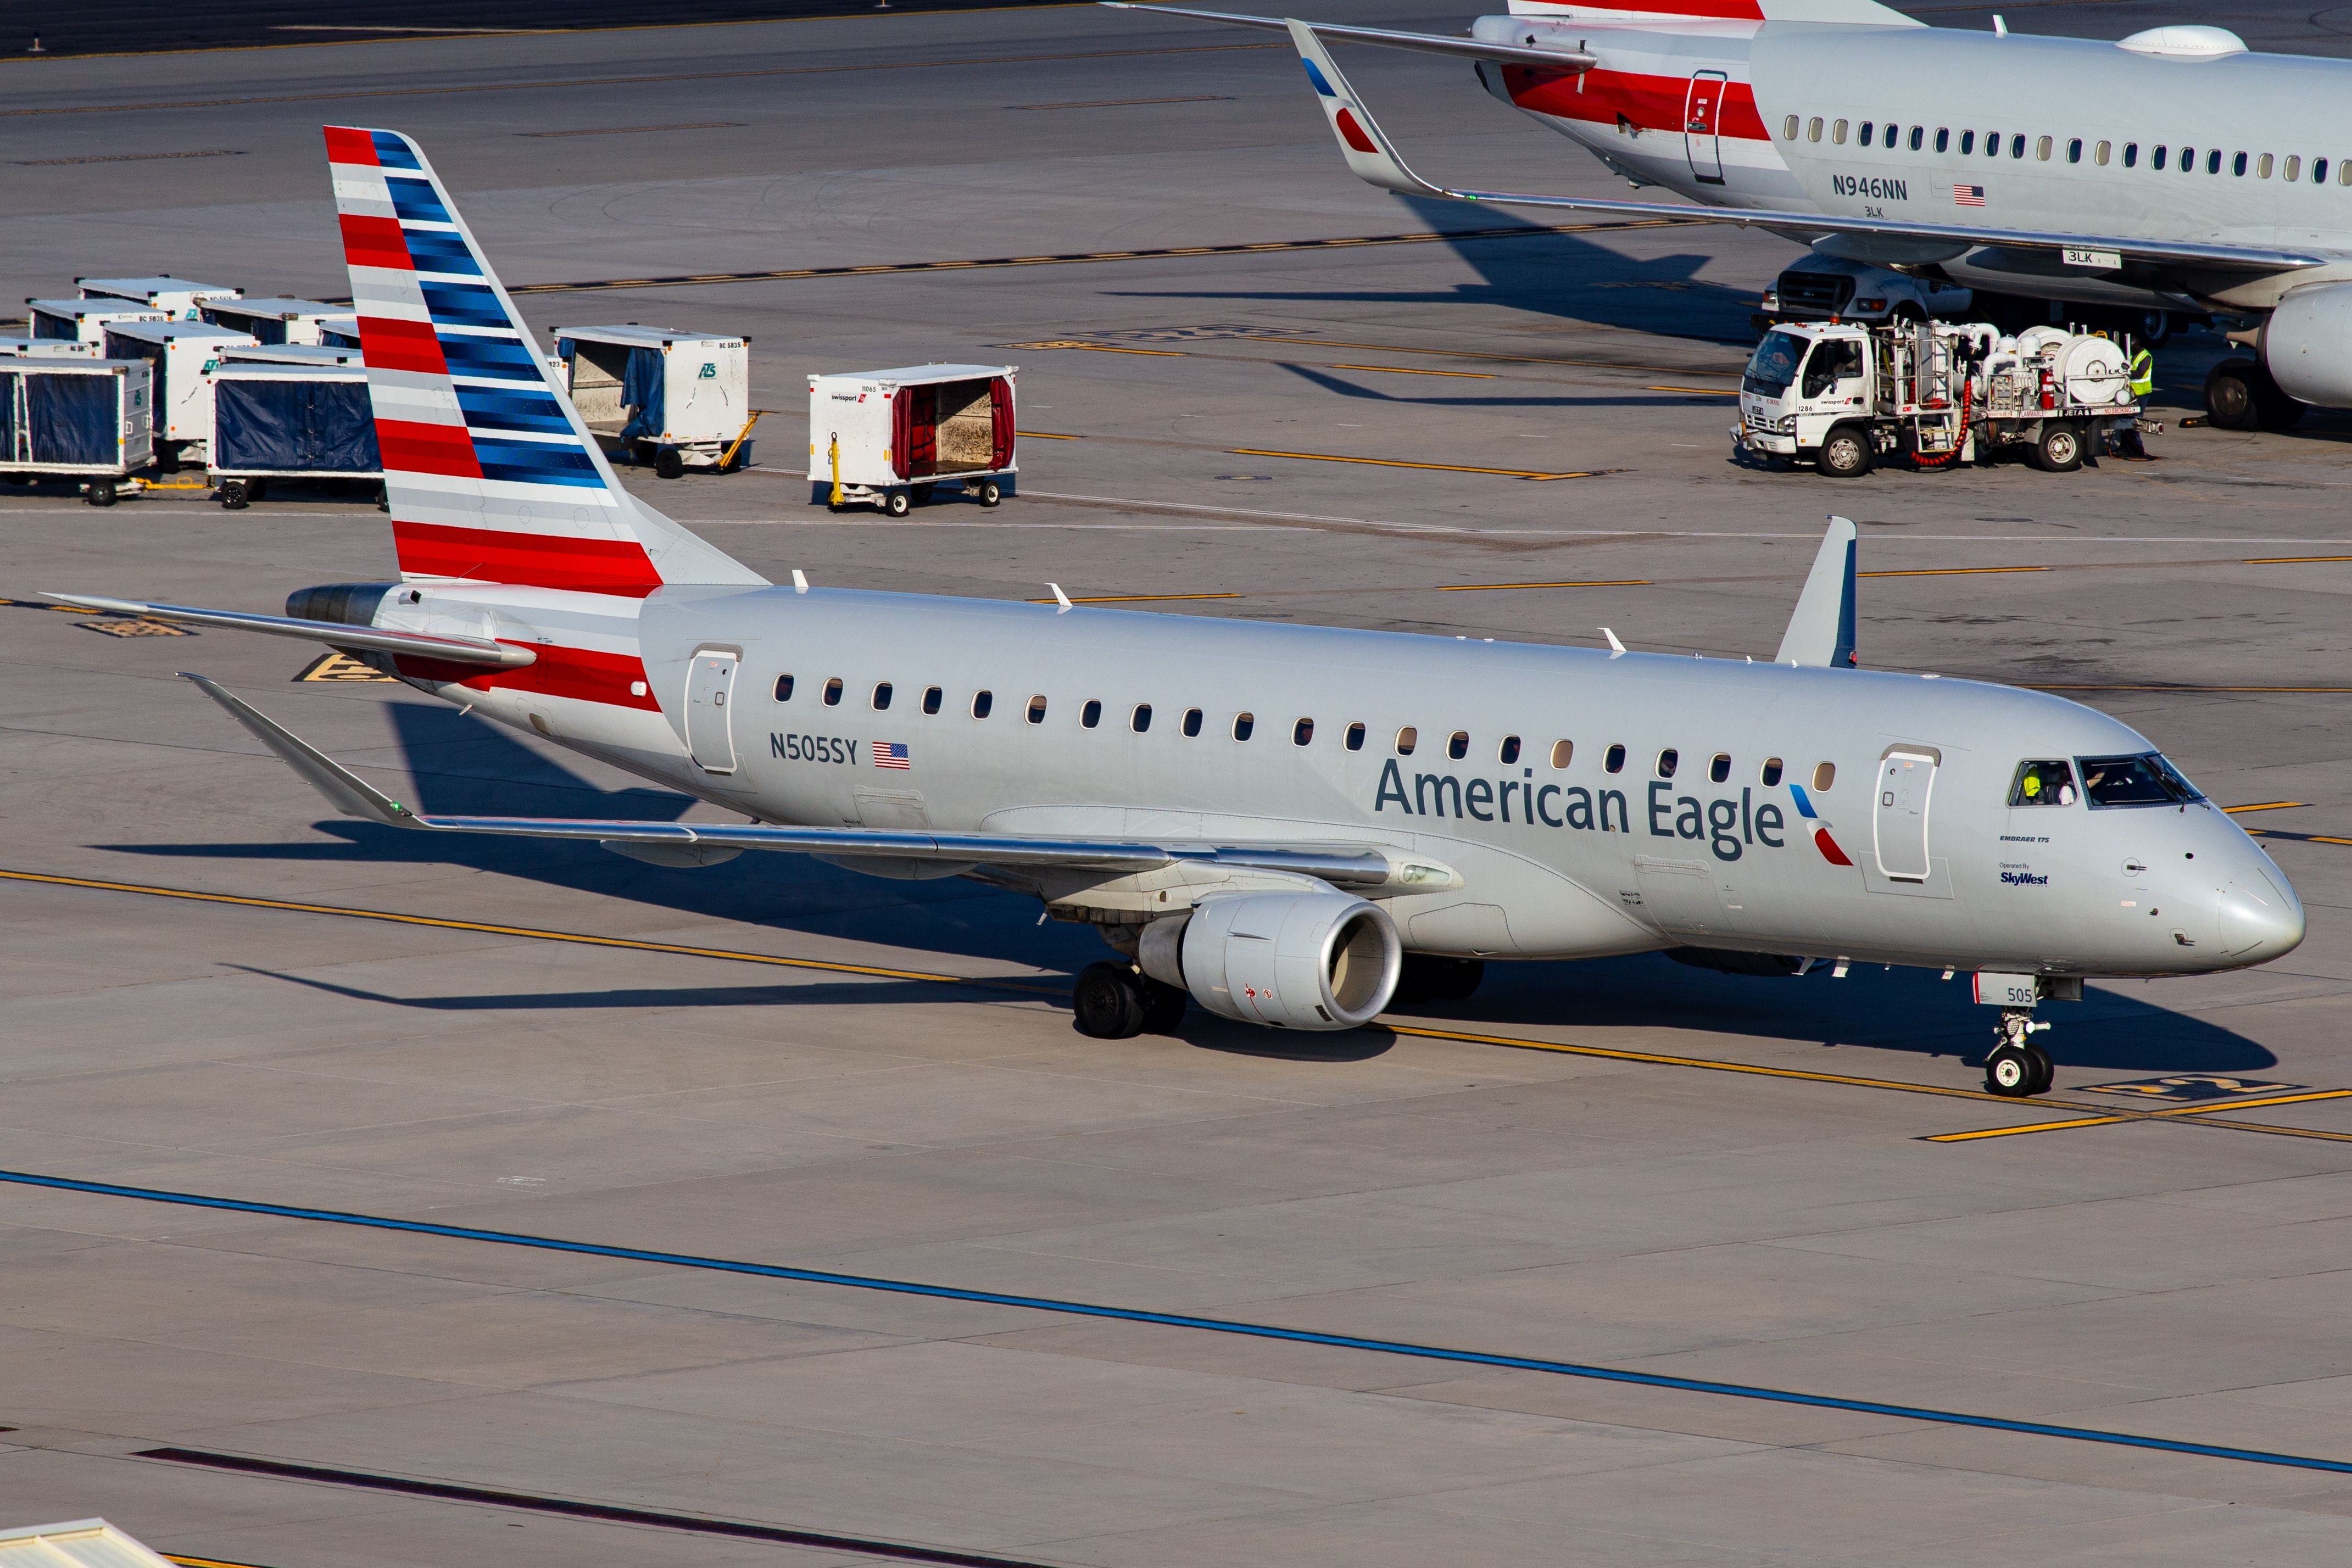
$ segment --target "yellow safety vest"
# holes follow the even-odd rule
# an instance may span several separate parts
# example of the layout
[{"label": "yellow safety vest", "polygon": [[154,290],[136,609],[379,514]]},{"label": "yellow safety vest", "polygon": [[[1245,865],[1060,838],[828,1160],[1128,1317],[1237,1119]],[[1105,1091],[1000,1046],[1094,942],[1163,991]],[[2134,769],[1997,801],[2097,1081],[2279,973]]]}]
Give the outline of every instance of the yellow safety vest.
[{"label": "yellow safety vest", "polygon": [[2153,390],[2153,354],[2144,348],[2136,353],[2130,364],[2130,386],[2135,400],[2144,400]]}]

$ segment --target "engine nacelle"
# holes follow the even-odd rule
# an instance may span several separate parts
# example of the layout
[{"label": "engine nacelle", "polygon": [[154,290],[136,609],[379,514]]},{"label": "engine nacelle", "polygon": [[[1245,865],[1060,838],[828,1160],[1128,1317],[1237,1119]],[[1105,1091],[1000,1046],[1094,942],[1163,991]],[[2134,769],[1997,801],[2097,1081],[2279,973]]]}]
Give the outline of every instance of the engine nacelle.
[{"label": "engine nacelle", "polygon": [[1328,1031],[1355,1028],[1371,1019],[1387,1005],[1399,978],[1403,953],[1392,919],[1377,905],[1351,894],[1331,892],[1234,894],[1203,899],[1189,915],[1156,920],[1141,933],[1137,959],[1146,973],[1166,983],[1183,987],[1207,1009],[1227,1019],[1277,1027]]},{"label": "engine nacelle", "polygon": [[2260,339],[2262,361],[2281,390],[2298,401],[2331,408],[2352,408],[2352,281],[2307,286],[2286,293],[2266,321]]}]

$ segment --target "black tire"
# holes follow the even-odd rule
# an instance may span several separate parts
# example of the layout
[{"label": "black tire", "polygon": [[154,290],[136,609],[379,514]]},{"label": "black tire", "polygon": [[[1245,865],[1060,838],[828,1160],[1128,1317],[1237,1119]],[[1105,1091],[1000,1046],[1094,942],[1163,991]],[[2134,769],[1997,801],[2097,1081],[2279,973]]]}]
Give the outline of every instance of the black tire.
[{"label": "black tire", "polygon": [[233,510],[244,509],[249,505],[250,497],[247,482],[239,479],[230,479],[222,483],[217,492],[217,498],[225,509]]},{"label": "black tire", "polygon": [[1133,971],[1129,966],[1100,961],[1083,969],[1075,983],[1073,996],[1073,1023],[1078,1033],[1096,1039],[1129,1039],[1142,1032],[1146,1020],[1146,1004]]},{"label": "black tire", "polygon": [[176,447],[158,447],[156,455],[156,468],[160,474],[167,476],[178,473],[182,466],[181,454]]},{"label": "black tire", "polygon": [[2028,1051],[2011,1044],[2004,1043],[1994,1050],[1986,1061],[1985,1088],[1990,1093],[2005,1098],[2027,1098],[2037,1092],[2038,1073],[2035,1062]]},{"label": "black tire", "polygon": [[2047,1093],[2053,1085],[2055,1066],[2054,1061],[2048,1051],[2038,1044],[2029,1043],[2024,1049],[2033,1063],[2034,1071],[2033,1086],[2031,1092],[2036,1095]]},{"label": "black tire", "polygon": [[2052,473],[2072,473],[2083,465],[2086,449],[2084,430],[2073,422],[2052,420],[2043,423],[2033,450],[2033,461],[2044,471]]},{"label": "black tire", "polygon": [[999,505],[1002,499],[1002,487],[996,480],[982,480],[978,486],[976,492],[979,504],[984,507],[993,507]]},{"label": "black tire", "polygon": [[2170,338],[2173,326],[2171,313],[2161,310],[2153,310],[2145,313],[2138,324],[2137,333],[2141,346],[2151,349],[2160,346]]},{"label": "black tire", "polygon": [[1873,453],[1867,434],[1859,426],[1849,424],[1833,427],[1825,437],[1815,459],[1817,470],[1824,476],[1837,478],[1856,478],[1868,475],[1873,465]]},{"label": "black tire", "polygon": [[674,449],[666,449],[659,450],[656,456],[654,465],[656,476],[663,480],[674,480],[681,477],[684,472],[684,465],[681,455]]},{"label": "black tire", "polygon": [[1141,981],[1145,998],[1142,1033],[1168,1036],[1176,1032],[1186,1015],[1191,998],[1186,989],[1147,977]]},{"label": "black tire", "polygon": [[932,498],[936,488],[934,484],[922,484],[912,486],[910,494],[914,504],[919,505],[928,504]]},{"label": "black tire", "polygon": [[893,517],[903,517],[908,515],[912,507],[911,499],[907,490],[894,489],[887,493],[882,503],[882,508],[887,515]]},{"label": "black tire", "polygon": [[2260,427],[2259,402],[2261,382],[2267,380],[2257,362],[2250,359],[2231,359],[2217,365],[2208,373],[2203,392],[2209,421],[2214,427],[2237,431],[2252,431]]},{"label": "black tire", "polygon": [[86,497],[89,504],[94,507],[106,507],[114,506],[118,499],[118,489],[116,482],[109,477],[93,480],[89,486]]}]

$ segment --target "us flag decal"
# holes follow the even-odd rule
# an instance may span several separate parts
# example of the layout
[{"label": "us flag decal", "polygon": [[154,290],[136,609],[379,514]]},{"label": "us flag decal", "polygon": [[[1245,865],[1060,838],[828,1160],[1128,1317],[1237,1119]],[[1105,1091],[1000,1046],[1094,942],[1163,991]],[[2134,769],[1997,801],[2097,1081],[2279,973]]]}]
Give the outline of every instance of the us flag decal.
[{"label": "us flag decal", "polygon": [[1954,186],[1954,199],[1957,205],[1980,207],[1986,206],[1986,193],[1983,185],[1959,184]]},{"label": "us flag decal", "polygon": [[885,742],[874,742],[869,749],[875,768],[899,770],[910,770],[911,767],[908,746],[905,743]]}]

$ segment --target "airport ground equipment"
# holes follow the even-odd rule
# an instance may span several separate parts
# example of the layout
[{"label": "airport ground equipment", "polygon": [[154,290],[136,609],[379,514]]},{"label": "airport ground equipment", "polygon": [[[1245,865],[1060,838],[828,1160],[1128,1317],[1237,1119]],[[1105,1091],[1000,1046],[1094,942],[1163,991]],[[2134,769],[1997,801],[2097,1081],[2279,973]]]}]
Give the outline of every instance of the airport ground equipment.
[{"label": "airport ground equipment", "polygon": [[1764,290],[1760,310],[1751,315],[1751,324],[1761,331],[1786,321],[1832,320],[1877,324],[1958,319],[1969,312],[1974,301],[1973,290],[1938,277],[1917,276],[1815,251],[1782,271]]},{"label": "airport ground equipment", "polygon": [[152,373],[144,360],[119,361],[50,356],[0,361],[0,476],[18,486],[50,478],[77,480],[90,505],[111,506],[120,497],[138,494],[141,487],[131,474],[153,462]]},{"label": "airport ground equipment", "polygon": [[650,462],[660,478],[677,478],[688,468],[719,471],[724,459],[740,467],[749,461],[749,444],[742,439],[753,416],[749,404],[748,338],[632,325],[557,328],[557,360],[568,391],[591,431],[630,462]]},{"label": "airport ground equipment", "polygon": [[156,459],[163,472],[175,472],[183,463],[205,461],[211,424],[211,373],[223,349],[257,346],[250,335],[200,322],[126,322],[107,328],[105,345],[108,359],[146,359],[154,368],[153,393]]},{"label": "airport ground equipment", "polygon": [[223,507],[238,510],[264,496],[270,481],[283,478],[381,484],[381,462],[365,372],[356,366],[226,364],[213,371],[207,476]]},{"label": "airport ground equipment", "polygon": [[210,285],[170,275],[111,278],[79,277],[74,281],[85,298],[119,298],[141,302],[165,313],[172,319],[192,323],[201,319],[201,309],[205,302],[242,298],[241,288]]},{"label": "airport ground equipment", "polygon": [[1901,456],[1926,469],[2007,455],[2026,455],[2048,472],[2069,472],[2097,453],[2105,435],[2136,429],[2138,414],[2124,347],[2105,338],[2042,326],[2009,339],[1989,324],[1951,325],[1922,322],[1884,328],[1845,323],[1790,323],[1772,329],[1757,347],[1743,379],[1735,443],[1749,453],[1812,464],[1828,477],[1859,477],[1884,458]]},{"label": "airport ground equipment", "polygon": [[929,500],[941,485],[958,487],[989,507],[1014,490],[1016,482],[1015,366],[929,364],[898,369],[810,376],[809,470],[813,498],[838,510],[848,505],[870,505],[896,517]]},{"label": "airport ground equipment", "polygon": [[220,367],[250,364],[363,367],[362,356],[360,348],[320,345],[258,344],[253,345],[230,345],[221,349],[216,359]]},{"label": "airport ground equipment", "polygon": [[172,319],[169,313],[137,302],[108,298],[55,299],[28,298],[26,301],[28,336],[45,341],[79,341],[101,345],[107,327],[122,323],[168,323]]},{"label": "airport ground equipment", "polygon": [[316,345],[321,342],[322,324],[349,315],[341,308],[320,302],[285,298],[241,298],[205,300],[199,306],[200,318],[205,322],[247,334],[263,344]]},{"label": "airport ground equipment", "polygon": [[96,360],[102,356],[102,344],[74,339],[49,339],[31,337],[0,337],[0,358],[39,358],[60,357]]}]

